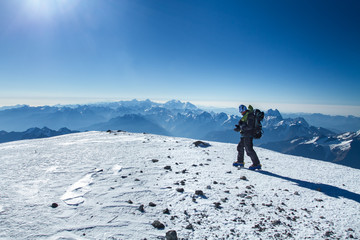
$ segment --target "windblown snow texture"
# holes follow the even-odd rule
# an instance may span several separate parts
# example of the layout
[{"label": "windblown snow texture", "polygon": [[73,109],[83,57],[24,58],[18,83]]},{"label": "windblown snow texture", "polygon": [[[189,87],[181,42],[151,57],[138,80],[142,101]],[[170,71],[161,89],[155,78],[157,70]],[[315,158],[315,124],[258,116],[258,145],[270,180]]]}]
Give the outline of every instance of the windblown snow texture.
[{"label": "windblown snow texture", "polygon": [[[174,233],[181,239],[278,239],[283,238],[307,239],[360,238],[360,201],[359,170],[311,159],[286,155],[255,147],[263,166],[263,171],[238,170],[231,165],[236,158],[236,145],[212,142],[206,148],[194,145],[195,140],[124,132],[87,132],[42,139],[18,141],[0,144],[0,239],[158,239]],[[250,166],[250,158],[245,158],[246,165]]]}]

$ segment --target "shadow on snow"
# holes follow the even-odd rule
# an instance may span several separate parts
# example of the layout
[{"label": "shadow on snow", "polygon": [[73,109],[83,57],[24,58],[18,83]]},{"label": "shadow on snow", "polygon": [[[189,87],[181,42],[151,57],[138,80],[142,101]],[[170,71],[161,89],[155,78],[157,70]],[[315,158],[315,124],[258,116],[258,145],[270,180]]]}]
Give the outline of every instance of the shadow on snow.
[{"label": "shadow on snow", "polygon": [[289,181],[296,183],[298,186],[310,189],[311,190],[319,191],[331,197],[339,198],[342,197],[352,200],[356,201],[356,202],[360,203],[360,194],[355,193],[341,188],[325,184],[317,183],[310,182],[296,179],[279,175],[277,174],[266,171],[257,171],[257,173],[263,174],[268,176],[275,177]]}]

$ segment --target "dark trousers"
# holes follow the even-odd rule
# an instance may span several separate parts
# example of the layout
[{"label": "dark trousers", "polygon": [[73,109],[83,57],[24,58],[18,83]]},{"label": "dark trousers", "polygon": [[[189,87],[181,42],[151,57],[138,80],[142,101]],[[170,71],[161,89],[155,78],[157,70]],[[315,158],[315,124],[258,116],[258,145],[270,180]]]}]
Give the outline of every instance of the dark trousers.
[{"label": "dark trousers", "polygon": [[238,162],[244,162],[244,149],[245,149],[247,154],[251,159],[253,163],[253,165],[259,165],[260,163],[260,162],[256,153],[253,148],[253,138],[251,137],[241,137],[240,141],[237,147],[238,154],[237,159]]}]

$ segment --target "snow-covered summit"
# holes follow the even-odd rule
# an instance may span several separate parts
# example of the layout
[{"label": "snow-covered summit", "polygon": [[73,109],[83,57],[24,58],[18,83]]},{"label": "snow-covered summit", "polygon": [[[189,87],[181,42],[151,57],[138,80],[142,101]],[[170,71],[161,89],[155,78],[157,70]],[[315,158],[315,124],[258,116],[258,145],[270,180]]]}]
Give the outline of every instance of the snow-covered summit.
[{"label": "snow-covered summit", "polygon": [[189,102],[182,102],[178,100],[171,100],[161,105],[164,107],[170,109],[185,109],[194,110],[198,109],[197,107]]},{"label": "snow-covered summit", "polygon": [[[86,132],[44,139],[28,140],[0,144],[0,239],[162,239],[169,230],[174,230],[180,239],[334,239],[360,238],[360,201],[359,170],[311,159],[286,155],[255,147],[264,169],[258,172],[233,168],[232,163],[236,158],[236,145],[213,142],[206,148],[197,147],[193,144],[195,140],[146,134],[121,132]],[[246,157],[245,162],[248,167],[251,161]]]}]

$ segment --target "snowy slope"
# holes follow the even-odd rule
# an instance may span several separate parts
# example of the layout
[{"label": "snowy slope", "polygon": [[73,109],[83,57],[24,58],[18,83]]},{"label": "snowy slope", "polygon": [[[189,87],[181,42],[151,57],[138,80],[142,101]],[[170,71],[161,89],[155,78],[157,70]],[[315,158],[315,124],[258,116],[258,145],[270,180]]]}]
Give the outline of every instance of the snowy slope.
[{"label": "snowy slope", "polygon": [[[176,138],[145,134],[137,134],[122,132],[86,132],[44,139],[28,140],[0,144],[0,239],[162,239],[169,230],[176,230],[178,238],[187,239],[333,239],[360,238],[360,170],[315,160],[281,154],[260,148],[255,148],[263,165],[263,171],[255,172],[244,169],[238,170],[231,165],[236,157],[236,145],[212,142],[208,148],[195,147],[192,139]],[[165,229],[158,229],[151,225],[156,219],[165,225]],[[204,195],[195,194],[200,189]],[[246,165],[251,163],[246,157]],[[57,207],[50,206],[57,202]],[[144,211],[139,208],[142,204]]]}]

